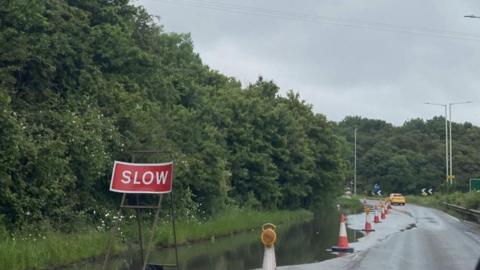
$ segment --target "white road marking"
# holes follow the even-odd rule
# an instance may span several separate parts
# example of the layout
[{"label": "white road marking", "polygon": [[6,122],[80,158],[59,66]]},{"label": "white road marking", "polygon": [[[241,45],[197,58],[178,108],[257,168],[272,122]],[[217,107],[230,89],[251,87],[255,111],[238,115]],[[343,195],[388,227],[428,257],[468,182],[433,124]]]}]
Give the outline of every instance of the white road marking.
[{"label": "white road marking", "polygon": [[452,216],[449,214],[445,213],[447,216],[448,217],[453,220],[457,222],[461,222],[460,219],[456,218],[457,217]]}]

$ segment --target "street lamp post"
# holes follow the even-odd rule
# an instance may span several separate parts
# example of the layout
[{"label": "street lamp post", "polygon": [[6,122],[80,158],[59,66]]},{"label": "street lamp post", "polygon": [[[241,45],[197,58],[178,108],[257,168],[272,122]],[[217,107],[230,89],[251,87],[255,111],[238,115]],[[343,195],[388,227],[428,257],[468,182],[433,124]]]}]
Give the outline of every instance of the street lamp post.
[{"label": "street lamp post", "polygon": [[354,131],[354,195],[357,195],[357,187],[356,183],[357,173],[357,163],[356,165],[357,157],[357,142],[356,144],[357,138],[357,128],[355,128]]},{"label": "street lamp post", "polygon": [[448,153],[449,151],[448,142],[448,133],[447,114],[447,104],[443,104],[431,103],[428,102],[424,104],[439,106],[440,106],[444,107],[445,111],[445,150],[446,148],[445,157],[445,163],[446,177],[446,181],[447,187],[448,189],[449,179]]},{"label": "street lamp post", "polygon": [[464,101],[466,102],[461,102],[449,103],[449,133],[450,131],[449,137],[450,143],[449,141],[450,157],[450,174],[449,178],[450,180],[450,184],[452,184],[454,175],[453,174],[453,168],[452,155],[453,151],[452,144],[452,124],[451,120],[452,112],[452,107],[453,105],[466,104],[472,103],[472,101]]},{"label": "street lamp post", "polygon": [[450,168],[449,183],[451,186],[452,182],[453,175],[452,164],[452,138],[452,127],[451,116],[452,112],[451,109],[452,105],[453,104],[449,103],[449,147],[450,151],[449,154]]}]

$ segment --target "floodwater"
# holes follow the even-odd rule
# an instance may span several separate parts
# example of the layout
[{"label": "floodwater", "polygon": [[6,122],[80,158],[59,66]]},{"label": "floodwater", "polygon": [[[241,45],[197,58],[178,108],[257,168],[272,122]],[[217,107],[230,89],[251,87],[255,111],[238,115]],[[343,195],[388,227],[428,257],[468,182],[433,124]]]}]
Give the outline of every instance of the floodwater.
[{"label": "floodwater", "polygon": [[[240,270],[261,268],[263,256],[263,248],[259,239],[261,228],[257,230],[184,246],[178,248],[179,264],[179,269],[187,270]],[[289,225],[281,225],[277,227],[277,242],[275,246],[277,266],[317,262],[337,256],[325,250],[338,242],[339,222],[337,210],[316,215],[313,220],[299,224]],[[129,270],[138,269],[139,251],[134,250],[113,258],[108,269]],[[175,252],[173,248],[154,250],[151,255],[150,262],[158,264],[175,264]],[[101,269],[103,258],[99,258],[95,261],[80,263],[65,269],[73,270],[78,269],[85,270],[90,269],[94,270]],[[350,243],[363,235],[359,232],[348,230]]]}]

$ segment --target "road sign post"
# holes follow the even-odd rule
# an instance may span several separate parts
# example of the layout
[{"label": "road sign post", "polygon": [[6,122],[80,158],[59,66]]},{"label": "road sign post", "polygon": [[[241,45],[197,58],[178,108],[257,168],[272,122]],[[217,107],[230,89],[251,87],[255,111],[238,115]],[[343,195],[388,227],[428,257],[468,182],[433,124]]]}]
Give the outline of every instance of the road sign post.
[{"label": "road sign post", "polygon": [[[162,200],[164,194],[170,193],[171,210],[171,214],[174,238],[176,265],[167,265],[178,269],[179,265],[176,235],[174,205],[173,196],[171,192],[173,184],[173,170],[174,164],[172,154],[168,153],[172,161],[165,163],[134,163],[136,154],[155,154],[166,153],[159,151],[132,151],[132,163],[115,161],[110,186],[110,191],[123,193],[118,214],[121,216],[122,209],[127,208],[135,209],[137,220],[140,247],[141,269],[143,270],[147,269],[149,257],[153,246],[153,240],[156,227],[157,227]],[[142,218],[140,210],[149,209],[155,210],[154,220],[152,225],[150,238],[147,247],[146,253],[144,253],[142,226]],[[118,228],[120,219],[117,219],[112,229],[104,262],[103,269],[106,269],[111,250],[113,239]],[[140,203],[140,195],[150,195],[158,197],[157,203],[152,205],[145,205]],[[136,204],[129,204],[128,196],[135,195]]]},{"label": "road sign post", "polygon": [[[454,178],[455,180],[455,175],[450,175],[448,176],[449,182],[447,185],[447,193],[449,193],[451,191],[449,187],[450,184],[450,187],[453,183]],[[452,189],[453,191],[453,186]]]}]

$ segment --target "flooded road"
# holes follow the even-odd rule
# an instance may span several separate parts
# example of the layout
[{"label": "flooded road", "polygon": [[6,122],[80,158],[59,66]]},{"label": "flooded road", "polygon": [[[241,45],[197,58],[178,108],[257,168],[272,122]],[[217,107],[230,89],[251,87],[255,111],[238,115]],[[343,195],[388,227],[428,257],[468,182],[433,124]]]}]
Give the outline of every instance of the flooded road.
[{"label": "flooded road", "polygon": [[[404,206],[395,206],[383,221],[375,226],[376,231],[362,238],[357,242],[350,245],[355,248],[355,253],[336,259],[310,264],[303,264],[280,267],[277,269],[288,270],[382,270],[386,269],[393,270],[444,270],[474,270],[480,259],[480,225],[463,221],[446,213],[435,209],[408,204]],[[351,215],[349,219],[351,228],[361,228],[364,220],[362,215]]]},{"label": "flooded road", "polygon": [[[259,238],[261,230],[259,225],[257,230],[211,240],[207,242],[196,243],[191,245],[179,247],[179,269],[214,270],[243,270],[261,267],[263,255],[263,248]],[[281,225],[277,227],[278,241],[275,246],[278,265],[287,265],[319,262],[336,256],[325,250],[336,243],[338,239],[339,224],[337,211],[332,211],[319,214],[311,221],[292,225]],[[134,269],[138,259],[138,251],[127,252],[131,257],[119,256],[112,259],[112,264],[109,269],[127,270]],[[173,248],[153,250],[150,262],[161,264],[175,264],[175,253]],[[101,258],[97,261],[81,263],[66,269],[72,270],[77,269],[101,269]],[[363,234],[353,231],[349,231],[349,237],[352,242]]]}]

